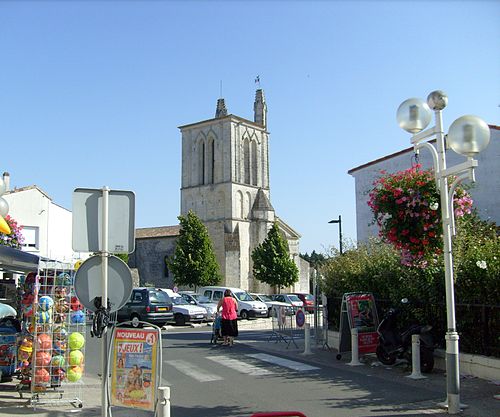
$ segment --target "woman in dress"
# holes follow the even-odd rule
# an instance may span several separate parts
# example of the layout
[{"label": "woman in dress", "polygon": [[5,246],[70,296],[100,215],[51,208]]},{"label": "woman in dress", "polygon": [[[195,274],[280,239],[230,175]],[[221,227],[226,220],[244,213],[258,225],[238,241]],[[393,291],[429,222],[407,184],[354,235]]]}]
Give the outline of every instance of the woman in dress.
[{"label": "woman in dress", "polygon": [[226,346],[232,346],[234,343],[234,337],[238,337],[237,316],[237,301],[233,298],[230,290],[226,289],[224,293],[224,297],[218,302],[217,311],[218,313],[222,308],[221,321],[221,332],[224,340],[223,345]]}]

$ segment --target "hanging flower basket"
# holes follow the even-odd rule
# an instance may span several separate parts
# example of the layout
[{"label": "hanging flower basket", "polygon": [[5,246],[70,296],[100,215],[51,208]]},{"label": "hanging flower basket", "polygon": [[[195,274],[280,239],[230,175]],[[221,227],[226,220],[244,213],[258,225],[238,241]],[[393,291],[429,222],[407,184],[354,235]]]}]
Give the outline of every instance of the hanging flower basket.
[{"label": "hanging flower basket", "polygon": [[5,216],[5,220],[10,227],[11,233],[9,234],[0,233],[0,245],[3,245],[19,249],[24,241],[24,238],[21,232],[23,227],[24,226],[19,226],[17,222],[11,217],[8,215]]},{"label": "hanging flower basket", "polygon": [[[379,226],[379,236],[385,241],[391,244],[401,252],[402,263],[409,266],[416,266],[425,267],[430,259],[434,258],[442,252],[442,236],[441,213],[439,207],[440,197],[432,170],[420,170],[421,166],[418,164],[409,169],[391,174],[381,171],[382,176],[373,183],[373,188],[369,193],[369,199],[368,203],[374,215],[373,222]],[[455,218],[471,213],[472,200],[466,191],[457,187],[454,199]]]}]

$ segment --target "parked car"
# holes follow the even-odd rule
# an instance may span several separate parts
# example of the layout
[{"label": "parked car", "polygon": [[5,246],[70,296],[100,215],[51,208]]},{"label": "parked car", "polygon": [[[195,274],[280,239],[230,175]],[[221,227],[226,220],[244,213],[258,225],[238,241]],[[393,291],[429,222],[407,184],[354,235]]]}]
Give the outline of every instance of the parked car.
[{"label": "parked car", "polygon": [[179,294],[170,289],[161,289],[168,294],[172,301],[173,305],[174,320],[176,325],[184,325],[188,322],[200,322],[206,320],[207,316],[207,310],[203,307],[191,304],[184,298]]},{"label": "parked car", "polygon": [[313,313],[314,311],[314,297],[312,294],[304,293],[292,293],[296,295],[297,295],[302,302],[303,302],[304,308],[307,312]]},{"label": "parked car", "polygon": [[254,317],[267,317],[268,311],[266,304],[260,301],[255,301],[245,290],[235,287],[213,286],[199,288],[199,292],[206,297],[212,302],[217,303],[223,296],[226,289],[230,290],[237,302],[238,306],[238,315],[243,319],[248,319]]},{"label": "parked car", "polygon": [[213,303],[206,297],[200,294],[196,293],[192,291],[179,291],[179,293],[188,303],[193,305],[197,305],[206,309],[207,311],[207,321],[212,321],[215,319],[215,315],[217,310],[217,303]]},{"label": "parked car", "polygon": [[161,327],[168,321],[173,320],[174,316],[172,302],[169,296],[160,289],[149,287],[139,287],[132,290],[131,298],[117,313],[117,321],[121,322],[126,321],[131,321],[133,327],[138,327],[142,321],[154,324]]},{"label": "parked car", "polygon": [[295,307],[303,307],[303,303],[296,294],[276,294],[271,296],[274,301],[278,301],[290,304]]},{"label": "parked car", "polygon": [[283,303],[285,302],[276,301],[271,298],[271,296],[264,294],[250,293],[250,294],[256,301],[260,301],[264,303],[265,303],[268,308],[268,313],[267,317],[271,317],[272,309],[274,308],[278,308],[283,307],[285,310],[285,314],[290,315],[294,314],[293,313],[293,309],[291,308],[291,304]]}]

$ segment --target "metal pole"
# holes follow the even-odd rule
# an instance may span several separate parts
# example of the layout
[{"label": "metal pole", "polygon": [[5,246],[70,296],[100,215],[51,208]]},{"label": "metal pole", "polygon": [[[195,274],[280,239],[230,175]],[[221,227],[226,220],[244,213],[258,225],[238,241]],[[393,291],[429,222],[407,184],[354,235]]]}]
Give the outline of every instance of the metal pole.
[{"label": "metal pole", "polygon": [[314,318],[313,316],[314,322],[314,328],[316,345],[318,345],[320,336],[318,329],[318,316],[319,308],[317,300],[318,298],[318,273],[316,269],[313,270],[314,274],[314,286],[313,290],[314,302],[313,310]]},{"label": "metal pole", "polygon": [[343,254],[342,237],[342,224],[341,215],[339,215],[338,223],[339,225],[339,248],[341,256]]},{"label": "metal pole", "polygon": [[311,355],[312,353],[310,347],[310,323],[305,323],[304,332],[304,342],[305,340],[304,347],[304,352],[301,354],[306,355]]},{"label": "metal pole", "polygon": [[171,413],[170,412],[170,387],[159,387],[158,390],[158,400],[159,404],[158,411],[158,416],[161,417],[170,417]]},{"label": "metal pole", "polygon": [[407,377],[413,379],[422,379],[427,378],[421,374],[420,361],[420,338],[419,334],[413,334],[412,337],[412,373]]},{"label": "metal pole", "polygon": [[358,334],[358,328],[352,328],[351,331],[351,351],[352,353],[351,358],[351,362],[346,365],[353,366],[358,366],[362,365],[359,360],[359,355]]},{"label": "metal pole", "polygon": [[[108,221],[109,187],[104,186],[102,189],[102,209],[101,240],[102,244],[101,253],[102,279],[102,307],[107,310],[108,292]],[[102,358],[101,366],[102,372],[101,417],[108,417],[108,403],[107,390],[106,390],[108,378],[107,343],[107,328],[104,327],[102,337]]]},{"label": "metal pole", "polygon": [[443,241],[445,276],[446,302],[447,310],[446,353],[447,391],[448,414],[458,414],[460,411],[460,392],[459,369],[459,337],[456,331],[453,266],[450,221],[449,200],[447,177],[442,174],[446,168],[445,145],[442,117],[442,113],[439,109],[435,113],[436,125],[436,140],[438,155],[438,185],[439,189],[443,231]]}]

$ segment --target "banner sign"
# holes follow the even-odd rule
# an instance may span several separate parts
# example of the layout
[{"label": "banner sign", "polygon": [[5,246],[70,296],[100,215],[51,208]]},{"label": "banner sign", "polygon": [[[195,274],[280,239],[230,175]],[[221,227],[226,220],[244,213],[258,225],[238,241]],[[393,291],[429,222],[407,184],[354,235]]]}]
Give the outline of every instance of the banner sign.
[{"label": "banner sign", "polygon": [[345,298],[347,305],[347,311],[350,328],[358,328],[358,339],[359,353],[371,353],[376,352],[378,341],[378,333],[376,332],[378,325],[378,318],[374,298],[372,294],[368,293],[363,294],[359,293],[352,294],[346,294]]},{"label": "banner sign", "polygon": [[117,328],[113,342],[111,385],[111,404],[115,406],[134,408],[154,411],[157,381],[157,359],[158,331],[154,329],[143,329]]}]

